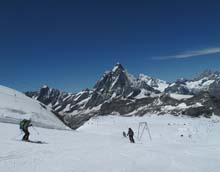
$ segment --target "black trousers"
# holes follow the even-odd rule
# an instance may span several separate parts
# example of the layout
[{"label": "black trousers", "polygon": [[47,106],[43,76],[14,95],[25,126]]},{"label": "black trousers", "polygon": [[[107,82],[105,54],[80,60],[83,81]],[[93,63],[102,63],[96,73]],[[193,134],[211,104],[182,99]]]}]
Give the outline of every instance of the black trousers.
[{"label": "black trousers", "polygon": [[130,136],[129,134],[129,139],[131,143],[135,143],[133,136]]},{"label": "black trousers", "polygon": [[29,140],[29,136],[30,134],[28,130],[29,129],[23,129],[23,131],[25,134],[22,139],[23,140],[28,141]]}]

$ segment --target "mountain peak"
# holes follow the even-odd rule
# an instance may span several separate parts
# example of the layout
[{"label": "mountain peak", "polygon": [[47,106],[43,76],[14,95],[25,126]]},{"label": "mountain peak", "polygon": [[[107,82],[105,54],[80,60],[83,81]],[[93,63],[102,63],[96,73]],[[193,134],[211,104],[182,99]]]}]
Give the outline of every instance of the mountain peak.
[{"label": "mountain peak", "polygon": [[112,70],[112,72],[116,72],[118,70],[124,71],[125,70],[123,66],[119,63],[117,63]]},{"label": "mountain peak", "polygon": [[152,77],[146,75],[141,73],[141,75],[140,73],[138,78],[145,81],[148,81],[152,79]]},{"label": "mountain peak", "polygon": [[212,76],[211,75],[215,72],[210,71],[212,70],[206,69],[208,70],[205,70],[201,73],[199,77],[201,78],[206,77]]},{"label": "mountain peak", "polygon": [[194,78],[194,80],[199,80],[205,78],[209,78],[209,79],[215,75],[213,74],[217,74],[216,73],[208,69],[204,70],[203,73],[202,71],[200,75]]},{"label": "mountain peak", "polygon": [[41,88],[45,89],[50,87],[47,85],[43,85]]}]

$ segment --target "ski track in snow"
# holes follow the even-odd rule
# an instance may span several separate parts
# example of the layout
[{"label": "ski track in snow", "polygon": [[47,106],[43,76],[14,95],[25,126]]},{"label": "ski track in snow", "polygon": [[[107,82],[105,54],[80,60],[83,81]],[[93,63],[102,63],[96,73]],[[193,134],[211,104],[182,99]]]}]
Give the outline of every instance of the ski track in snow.
[{"label": "ski track in snow", "polygon": [[[38,144],[16,141],[22,137],[18,135],[19,131],[19,125],[0,123],[0,133],[2,138],[0,141],[0,171],[15,172],[21,171],[26,172],[51,172],[49,171],[58,172],[128,172],[144,172],[148,171],[157,172],[219,172],[220,168],[220,122],[213,123],[213,119],[197,118],[177,117],[166,115],[168,116],[132,117],[107,116],[89,120],[87,123],[76,131],[66,131],[49,129],[37,128],[39,135],[30,127],[31,140],[39,140],[47,142],[49,144]],[[152,135],[152,141],[150,141],[147,131],[143,134],[143,138],[139,141],[137,137],[138,122],[147,121]],[[135,132],[135,138],[136,144],[129,143],[128,138],[122,137],[122,131],[127,132],[127,127],[131,127]],[[181,137],[182,133],[185,136]]]}]

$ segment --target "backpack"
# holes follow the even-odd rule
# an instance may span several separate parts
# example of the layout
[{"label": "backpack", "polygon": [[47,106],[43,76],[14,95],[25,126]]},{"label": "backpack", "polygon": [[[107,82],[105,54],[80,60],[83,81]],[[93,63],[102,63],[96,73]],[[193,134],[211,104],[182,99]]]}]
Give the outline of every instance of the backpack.
[{"label": "backpack", "polygon": [[28,120],[24,119],[21,121],[20,121],[19,125],[20,129],[24,130],[27,126]]}]

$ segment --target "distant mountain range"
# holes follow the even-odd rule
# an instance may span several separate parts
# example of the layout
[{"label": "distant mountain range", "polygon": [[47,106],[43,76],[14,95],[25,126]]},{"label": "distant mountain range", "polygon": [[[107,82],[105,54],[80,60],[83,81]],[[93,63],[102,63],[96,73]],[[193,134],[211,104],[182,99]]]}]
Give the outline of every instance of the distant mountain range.
[{"label": "distant mountain range", "polygon": [[27,92],[25,94],[30,97],[36,99],[52,108],[55,113],[69,126],[74,129],[80,126],[91,117],[99,115],[110,115],[108,114],[128,116],[135,115],[140,116],[151,113],[160,115],[162,114],[185,115],[196,117],[203,115],[204,116],[209,117],[213,114],[220,115],[220,72],[205,71],[198,77],[191,80],[184,79],[180,79],[173,83],[169,83],[165,81],[157,79],[141,74],[136,78],[125,69],[122,65],[117,63],[111,71],[105,73],[97,82],[92,89],[85,89],[78,93],[70,93],[62,92],[56,89],[50,88],[47,86],[43,86],[39,91]]}]

